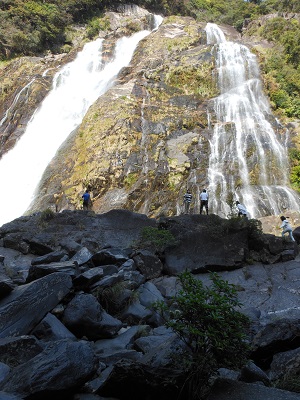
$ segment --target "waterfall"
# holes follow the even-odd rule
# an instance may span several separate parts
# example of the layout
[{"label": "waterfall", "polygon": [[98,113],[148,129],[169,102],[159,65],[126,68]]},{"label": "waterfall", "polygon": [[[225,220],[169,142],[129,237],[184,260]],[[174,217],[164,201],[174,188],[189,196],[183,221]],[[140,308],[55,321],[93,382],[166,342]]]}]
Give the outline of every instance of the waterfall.
[{"label": "waterfall", "polygon": [[[54,77],[52,89],[42,103],[29,122],[24,133],[12,150],[5,154],[0,161],[0,179],[2,190],[2,195],[0,201],[0,225],[22,215],[29,207],[34,197],[35,190],[39,183],[45,169],[61,145],[75,128],[79,126],[89,107],[112,86],[117,75],[121,69],[129,64],[135,49],[140,40],[147,36],[151,32],[146,30],[134,34],[130,37],[124,37],[118,40],[116,44],[114,60],[103,66],[101,54],[102,39],[98,39],[85,45],[74,61],[64,66]],[[154,16],[154,29],[156,29],[162,21],[162,17]]]},{"label": "waterfall", "polygon": [[230,212],[230,204],[237,199],[246,206],[252,218],[283,213],[284,209],[298,210],[300,204],[298,195],[288,187],[288,161],[287,152],[284,140],[280,141],[277,137],[269,121],[276,121],[271,112],[267,98],[263,93],[259,70],[255,55],[244,45],[227,41],[221,29],[216,24],[208,23],[205,29],[207,37],[207,43],[213,46],[212,51],[215,57],[217,77],[220,95],[213,100],[213,115],[208,115],[213,125],[213,135],[210,141],[210,152],[208,174],[211,211],[225,218]]}]

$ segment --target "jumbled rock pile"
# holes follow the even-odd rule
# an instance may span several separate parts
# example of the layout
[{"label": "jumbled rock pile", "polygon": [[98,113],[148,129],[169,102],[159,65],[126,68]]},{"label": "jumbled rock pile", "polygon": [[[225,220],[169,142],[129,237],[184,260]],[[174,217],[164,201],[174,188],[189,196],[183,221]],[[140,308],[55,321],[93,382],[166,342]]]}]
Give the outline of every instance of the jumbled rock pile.
[{"label": "jumbled rock pile", "polygon": [[[220,371],[220,375],[230,379],[230,385],[239,391],[248,390],[249,382],[260,382],[266,386],[264,390],[281,391],[268,388],[271,383],[283,378],[298,367],[300,344],[299,293],[300,265],[297,259],[298,246],[271,235],[260,235],[241,220],[229,222],[214,215],[189,215],[155,220],[124,210],[114,210],[98,216],[92,212],[66,211],[56,214],[41,213],[18,219],[2,226],[0,232],[0,400],[36,399],[93,400],[106,398],[125,399],[175,399],[182,384],[182,372],[171,364],[171,356],[183,345],[173,332],[164,327],[161,317],[151,309],[152,303],[158,300],[166,302],[178,291],[179,285],[177,275],[187,269],[209,285],[209,271],[217,271],[225,279],[237,285],[243,307],[241,311],[247,314],[252,321],[249,336],[253,346],[252,361],[241,371]],[[141,234],[146,227],[165,229],[172,233],[175,242],[160,249],[141,241]],[[285,392],[286,399],[300,398],[296,393]],[[217,383],[215,391],[222,385],[229,385],[227,379]]]}]

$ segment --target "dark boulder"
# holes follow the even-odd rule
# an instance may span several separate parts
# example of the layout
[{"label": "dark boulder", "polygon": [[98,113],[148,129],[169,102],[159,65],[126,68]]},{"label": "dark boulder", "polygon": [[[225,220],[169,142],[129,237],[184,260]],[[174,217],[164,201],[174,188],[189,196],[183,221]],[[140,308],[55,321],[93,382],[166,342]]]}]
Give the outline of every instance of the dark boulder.
[{"label": "dark boulder", "polygon": [[147,250],[143,250],[138,252],[138,254],[133,257],[133,259],[135,263],[138,270],[142,273],[146,280],[147,279],[152,279],[161,276],[163,269],[163,265],[161,261],[156,255],[151,252]]},{"label": "dark boulder", "polygon": [[103,338],[107,338],[115,336],[122,326],[122,322],[106,313],[93,295],[89,294],[78,294],[70,301],[65,310],[63,318],[63,322],[69,330],[79,338],[84,336],[91,340],[95,340]]},{"label": "dark boulder", "polygon": [[1,390],[26,396],[33,394],[41,393],[40,399],[43,393],[51,392],[55,398],[55,391],[64,390],[79,387],[87,381],[92,376],[96,369],[96,359],[91,344],[85,341],[73,341],[63,340],[49,343],[41,353],[29,361],[20,365],[11,371],[6,382],[0,386]]},{"label": "dark boulder", "polygon": [[15,367],[23,363],[28,361],[43,351],[42,347],[34,336],[28,336],[24,335],[17,337],[9,337],[0,339],[0,361],[10,366],[11,367]]},{"label": "dark boulder", "polygon": [[127,360],[119,360],[114,366],[104,385],[96,392],[104,397],[111,396],[126,400],[135,399],[145,399],[145,392],[149,398],[160,400],[173,400],[177,398],[179,392],[183,385],[182,379],[182,375],[180,371],[168,368],[157,368],[145,365],[139,362]]},{"label": "dark boulder", "polygon": [[57,317],[50,313],[48,313],[42,321],[36,326],[32,332],[35,337],[42,341],[57,341],[62,339],[66,339],[75,340],[76,338],[61,322]]},{"label": "dark boulder", "polygon": [[187,270],[195,273],[212,271],[229,270],[240,268],[246,260],[248,253],[248,232],[247,227],[243,225],[238,221],[231,225],[215,215],[187,215],[165,220],[164,224],[170,231],[178,241],[178,245],[170,247],[165,250],[165,272],[170,275],[175,275]]},{"label": "dark boulder", "polygon": [[27,280],[26,280],[28,283],[53,273],[58,272],[67,274],[72,278],[76,277],[79,273],[78,264],[77,266],[76,262],[70,261],[66,261],[62,262],[55,262],[48,264],[44,264],[32,265],[29,269],[28,273]]},{"label": "dark boulder", "polygon": [[69,275],[61,273],[54,273],[25,285],[17,287],[7,297],[0,301],[0,338],[4,338],[8,336],[13,336],[26,335],[40,322],[42,318],[62,300],[69,292],[72,286],[72,282]]},{"label": "dark boulder", "polygon": [[31,265],[46,264],[62,261],[60,260],[65,257],[67,253],[64,251],[58,250],[60,251],[55,251],[42,256],[37,257],[31,261]]},{"label": "dark boulder", "polygon": [[121,265],[126,261],[128,260],[129,255],[132,251],[127,252],[118,248],[112,248],[110,249],[105,249],[98,252],[92,256],[92,261],[95,266],[99,266],[109,264]]},{"label": "dark boulder", "polygon": [[260,384],[253,384],[242,382],[238,382],[233,380],[227,379],[223,379],[219,378],[216,381],[207,400],[268,400],[300,400],[300,394],[286,391],[274,388],[270,388]]},{"label": "dark boulder", "polygon": [[10,293],[15,287],[15,285],[11,279],[7,276],[5,275],[0,273],[0,299],[4,297]]}]

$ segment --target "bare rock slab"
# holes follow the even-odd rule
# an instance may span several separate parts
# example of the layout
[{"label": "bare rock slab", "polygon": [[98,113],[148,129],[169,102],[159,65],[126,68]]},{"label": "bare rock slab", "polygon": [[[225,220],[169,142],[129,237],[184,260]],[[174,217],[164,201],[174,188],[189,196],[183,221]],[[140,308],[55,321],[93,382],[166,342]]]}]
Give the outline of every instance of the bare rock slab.
[{"label": "bare rock slab", "polygon": [[4,338],[8,336],[17,336],[29,334],[32,329],[42,320],[44,316],[60,302],[70,290],[72,286],[72,279],[68,274],[60,273],[54,273],[35,281],[18,287],[11,292],[7,297],[0,302],[0,338]]}]

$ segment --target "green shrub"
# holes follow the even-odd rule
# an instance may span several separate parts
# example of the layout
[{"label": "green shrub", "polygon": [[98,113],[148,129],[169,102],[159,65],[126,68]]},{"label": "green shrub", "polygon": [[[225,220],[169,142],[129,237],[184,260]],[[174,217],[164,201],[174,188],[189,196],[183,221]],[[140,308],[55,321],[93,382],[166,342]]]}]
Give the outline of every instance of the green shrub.
[{"label": "green shrub", "polygon": [[138,243],[138,247],[143,248],[148,248],[157,252],[163,252],[167,246],[171,246],[176,244],[176,240],[170,231],[165,229],[161,229],[154,227],[144,227],[141,232],[141,237]]},{"label": "green shrub", "polygon": [[210,277],[212,283],[210,287],[206,287],[189,272],[185,272],[179,276],[182,288],[177,295],[172,298],[169,306],[162,302],[158,302],[153,305],[154,310],[159,312],[165,320],[165,325],[173,330],[185,344],[187,349],[181,356],[181,363],[187,378],[184,391],[188,390],[188,399],[203,399],[209,387],[209,380],[220,367],[236,368],[242,366],[246,361],[249,349],[246,339],[246,330],[249,324],[248,318],[237,310],[240,304],[237,298],[237,292],[234,286],[223,280],[213,272]]},{"label": "green shrub", "polygon": [[54,219],[55,215],[55,212],[48,208],[44,210],[43,210],[40,215],[40,221],[45,222],[45,221],[49,221],[53,219]]}]

